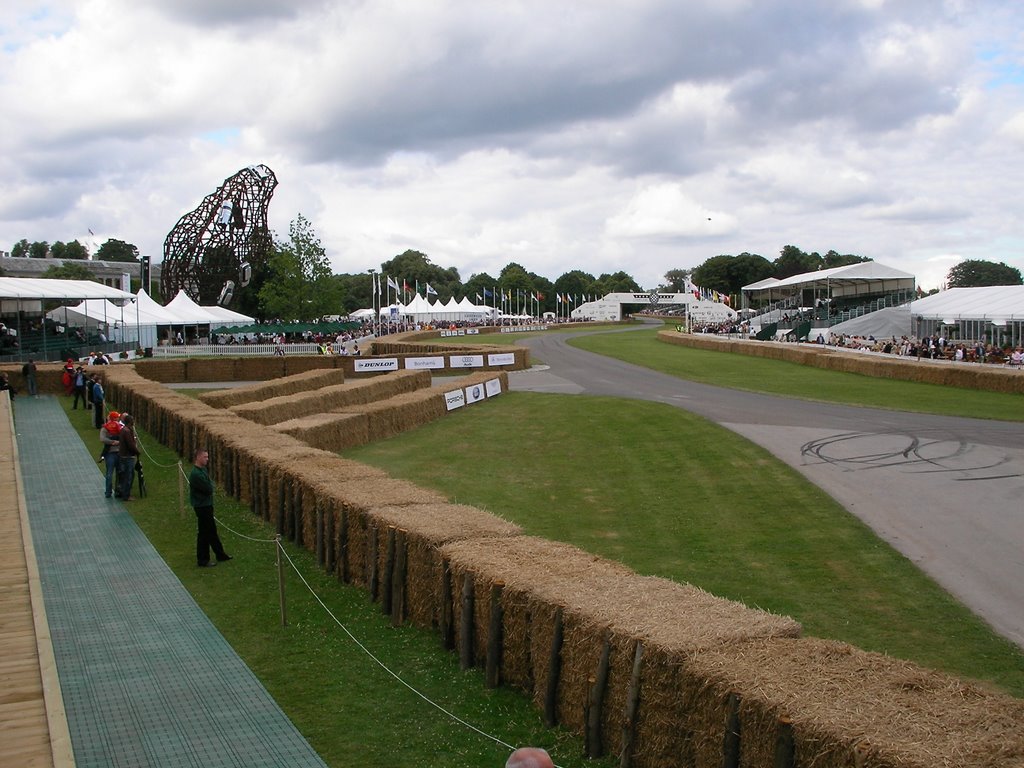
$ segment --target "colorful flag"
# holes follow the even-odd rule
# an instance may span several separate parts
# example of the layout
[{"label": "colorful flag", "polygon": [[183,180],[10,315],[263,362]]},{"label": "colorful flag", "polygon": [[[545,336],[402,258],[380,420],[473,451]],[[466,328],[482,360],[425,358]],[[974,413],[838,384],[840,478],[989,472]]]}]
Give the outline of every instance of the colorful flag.
[{"label": "colorful flag", "polygon": [[491,298],[493,297],[493,293],[491,290],[484,288],[484,294],[485,298]]},{"label": "colorful flag", "polygon": [[436,296],[438,295],[435,289],[434,290],[428,282],[425,286],[425,295],[429,296],[432,294]]}]

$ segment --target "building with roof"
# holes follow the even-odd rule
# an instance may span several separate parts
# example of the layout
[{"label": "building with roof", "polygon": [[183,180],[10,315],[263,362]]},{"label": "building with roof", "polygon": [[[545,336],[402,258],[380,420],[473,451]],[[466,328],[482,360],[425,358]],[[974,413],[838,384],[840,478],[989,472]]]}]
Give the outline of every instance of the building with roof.
[{"label": "building with roof", "polygon": [[944,335],[948,338],[975,341],[983,341],[1003,347],[1024,344],[1024,285],[953,288],[913,301],[909,307],[913,332],[919,338],[936,335]]}]

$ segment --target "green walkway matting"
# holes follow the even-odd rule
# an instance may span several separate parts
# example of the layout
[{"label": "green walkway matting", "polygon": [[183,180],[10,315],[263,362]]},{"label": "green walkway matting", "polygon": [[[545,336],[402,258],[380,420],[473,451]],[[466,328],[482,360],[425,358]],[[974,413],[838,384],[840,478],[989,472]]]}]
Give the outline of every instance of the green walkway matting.
[{"label": "green walkway matting", "polygon": [[30,521],[77,768],[96,766],[152,767],[289,766],[324,766],[320,759],[192,599],[118,501],[105,499],[95,456],[85,448],[54,397],[20,398],[15,403],[16,431]]}]

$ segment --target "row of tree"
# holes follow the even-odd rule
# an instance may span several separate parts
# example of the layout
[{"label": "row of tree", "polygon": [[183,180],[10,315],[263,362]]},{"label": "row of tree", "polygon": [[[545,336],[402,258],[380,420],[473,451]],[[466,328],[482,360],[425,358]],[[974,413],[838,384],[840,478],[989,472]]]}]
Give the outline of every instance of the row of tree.
[{"label": "row of tree", "polygon": [[[58,241],[51,243],[44,241],[30,242],[25,238],[12,245],[11,256],[42,259],[47,257],[59,259],[80,260],[87,260],[91,257],[88,248],[77,239],[68,242]],[[97,248],[93,258],[97,260],[119,262],[139,262],[139,249],[135,245],[116,239],[109,239]]]},{"label": "row of tree", "polygon": [[[428,284],[441,302],[453,297],[501,305],[498,296],[512,295],[516,304],[538,312],[559,311],[561,297],[601,296],[614,292],[638,292],[644,289],[624,271],[596,276],[578,269],[569,271],[552,281],[510,261],[497,275],[478,273],[463,282],[456,268],[436,265],[421,251],[408,250],[381,264],[376,278],[371,272],[333,273],[325,250],[310,221],[300,214],[290,225],[287,239],[275,238],[267,258],[251,265],[252,277],[248,285],[236,289],[231,307],[259,319],[313,320],[328,315],[346,315],[358,309],[394,301],[396,294],[387,281],[399,286],[398,299],[407,300],[416,289],[422,294]],[[787,244],[774,261],[752,253],[713,256],[694,269],[673,269],[666,272],[660,291],[685,292],[690,284],[729,295],[738,295],[742,287],[770,277],[779,278],[871,260],[864,257],[830,250],[823,255]],[[969,259],[954,266],[948,274],[948,287],[1022,284],[1020,270],[1003,264]],[[39,258],[49,255],[75,260],[89,256],[79,242],[49,244],[22,240],[12,248],[12,256]],[[138,262],[139,250],[130,243],[109,238],[93,257],[105,261]],[[77,279],[91,278],[86,266],[66,263],[49,269],[44,276]],[[223,277],[218,270],[210,270],[208,277],[219,284],[208,286],[210,295],[218,295]],[[381,295],[373,295],[381,285]]]}]

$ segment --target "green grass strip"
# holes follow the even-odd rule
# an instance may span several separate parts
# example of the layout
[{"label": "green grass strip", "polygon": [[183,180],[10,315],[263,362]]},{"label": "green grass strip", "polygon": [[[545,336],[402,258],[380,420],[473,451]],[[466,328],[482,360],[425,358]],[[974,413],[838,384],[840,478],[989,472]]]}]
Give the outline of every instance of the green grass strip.
[{"label": "green grass strip", "polygon": [[688,348],[657,341],[656,335],[660,327],[623,333],[594,334],[572,339],[569,343],[578,348],[618,359],[683,379],[712,385],[802,399],[905,411],[1002,420],[1024,421],[1024,402],[1019,394],[998,393],[938,385],[894,380],[809,367],[794,363],[763,359],[740,354]]}]

